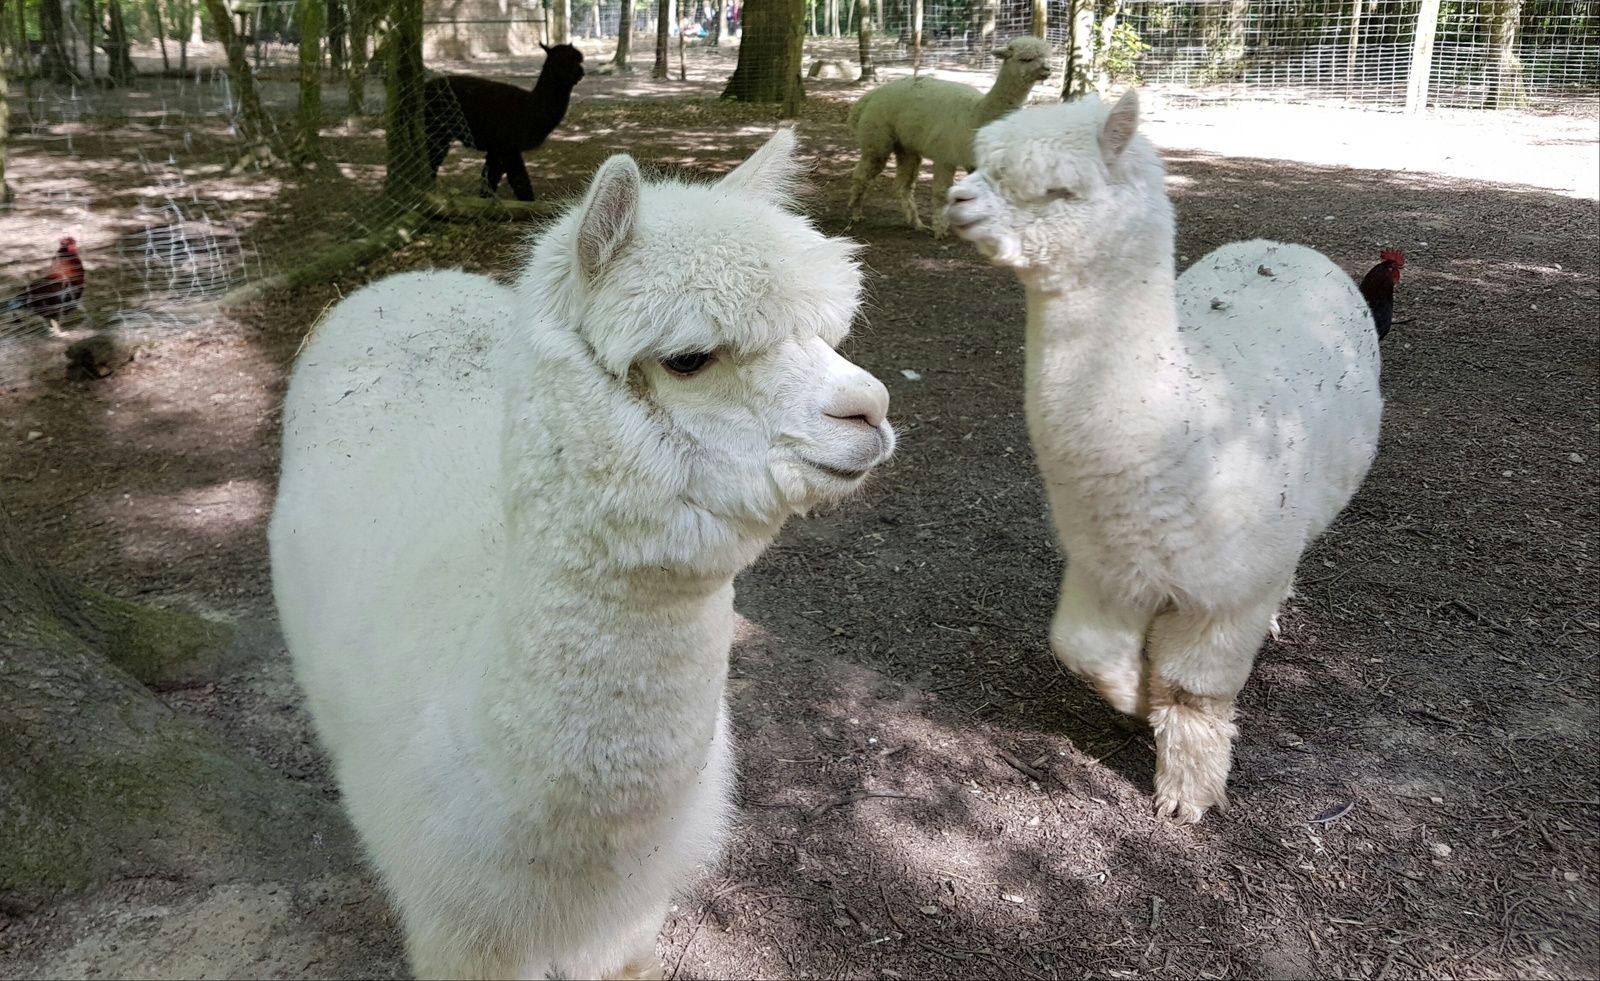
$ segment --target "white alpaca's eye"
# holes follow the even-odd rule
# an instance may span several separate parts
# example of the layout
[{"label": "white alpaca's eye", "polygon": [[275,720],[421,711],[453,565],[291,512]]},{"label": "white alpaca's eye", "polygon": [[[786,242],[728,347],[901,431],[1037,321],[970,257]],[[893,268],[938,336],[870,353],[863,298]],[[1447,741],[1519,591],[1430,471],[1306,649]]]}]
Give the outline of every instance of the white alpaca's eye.
[{"label": "white alpaca's eye", "polygon": [[1050,199],[1055,200],[1072,200],[1076,195],[1072,190],[1067,188],[1052,188],[1047,190],[1045,196]]},{"label": "white alpaca's eye", "polygon": [[699,372],[714,360],[714,352],[692,352],[661,359],[660,364],[668,371],[681,376],[691,376]]}]

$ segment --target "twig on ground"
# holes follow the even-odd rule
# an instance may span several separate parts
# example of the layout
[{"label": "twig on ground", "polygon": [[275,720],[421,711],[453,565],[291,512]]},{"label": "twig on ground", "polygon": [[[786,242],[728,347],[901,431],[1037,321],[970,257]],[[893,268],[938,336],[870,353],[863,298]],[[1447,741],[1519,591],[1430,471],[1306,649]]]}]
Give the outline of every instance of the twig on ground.
[{"label": "twig on ground", "polygon": [[1003,749],[997,749],[998,756],[1011,767],[1030,779],[1042,783],[1047,779],[1047,775],[1039,769],[1024,762],[1010,753]]},{"label": "twig on ground", "polygon": [[863,800],[875,798],[906,799],[922,800],[915,795],[890,791],[879,791],[856,789],[811,807],[802,811],[802,817],[807,820],[812,820],[833,809],[853,804]]}]

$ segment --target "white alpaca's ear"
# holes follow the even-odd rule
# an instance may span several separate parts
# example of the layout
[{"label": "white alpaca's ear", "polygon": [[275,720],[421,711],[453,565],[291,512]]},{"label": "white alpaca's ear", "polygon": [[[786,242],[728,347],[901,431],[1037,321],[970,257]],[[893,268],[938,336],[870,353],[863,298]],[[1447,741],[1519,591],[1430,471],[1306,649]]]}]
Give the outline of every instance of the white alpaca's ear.
[{"label": "white alpaca's ear", "polygon": [[580,268],[587,282],[592,283],[620,253],[632,237],[642,182],[640,171],[632,158],[624,154],[617,154],[607,159],[598,170],[584,201],[578,229],[576,250]]},{"label": "white alpaca's ear", "polygon": [[720,181],[718,187],[753,194],[780,205],[787,205],[791,200],[803,167],[802,162],[796,158],[797,138],[793,128],[779,128],[763,146]]},{"label": "white alpaca's ear", "polygon": [[1114,162],[1130,143],[1136,131],[1138,116],[1138,99],[1137,90],[1129,89],[1112,108],[1103,125],[1099,138],[1099,142],[1104,159],[1108,164]]}]

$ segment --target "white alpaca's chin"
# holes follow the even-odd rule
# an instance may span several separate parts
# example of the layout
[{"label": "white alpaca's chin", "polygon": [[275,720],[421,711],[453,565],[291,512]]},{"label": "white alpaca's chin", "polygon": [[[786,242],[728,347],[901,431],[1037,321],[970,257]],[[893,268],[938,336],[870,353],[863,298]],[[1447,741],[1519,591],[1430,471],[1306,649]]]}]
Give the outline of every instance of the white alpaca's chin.
[{"label": "white alpaca's chin", "polygon": [[836,499],[847,495],[860,487],[873,470],[893,456],[896,441],[893,428],[885,422],[870,434],[854,438],[846,445],[813,444],[796,451],[791,463],[812,496],[821,500]]}]

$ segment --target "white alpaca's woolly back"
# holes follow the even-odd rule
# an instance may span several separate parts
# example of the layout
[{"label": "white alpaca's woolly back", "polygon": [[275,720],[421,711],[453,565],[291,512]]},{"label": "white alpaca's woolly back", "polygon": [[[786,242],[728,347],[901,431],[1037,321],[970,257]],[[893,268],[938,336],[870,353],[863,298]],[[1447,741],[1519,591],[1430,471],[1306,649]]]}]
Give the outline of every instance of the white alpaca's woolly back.
[{"label": "white alpaca's woolly back", "polygon": [[[653,947],[668,902],[718,850],[731,815],[732,759],[723,692],[733,626],[732,577],[759,554],[787,516],[849,492],[894,448],[882,386],[831,350],[846,335],[861,284],[851,245],[824,237],[793,211],[786,190],[796,165],[787,130],[718,184],[644,183],[627,157],[607,161],[580,207],[539,236],[518,290],[455,271],[397,276],[359,291],[337,307],[306,345],[292,377],[284,415],[284,470],[270,532],[276,598],[296,670],[352,819],[401,914],[414,971],[428,977],[650,976],[660,971]],[[702,243],[722,258],[717,266],[683,243]]]},{"label": "white alpaca's woolly back", "polygon": [[978,169],[949,192],[951,223],[1000,264],[1012,267],[1028,291],[1026,402],[1030,432],[1068,564],[1050,637],[1058,658],[1094,683],[1116,708],[1149,717],[1158,735],[1157,808],[1194,821],[1212,804],[1223,804],[1233,730],[1233,703],[1308,544],[1330,524],[1361,484],[1376,452],[1381,416],[1378,341],[1372,315],[1350,277],[1324,256],[1306,247],[1259,240],[1231,243],[1201,258],[1180,278],[1174,277],[1172,212],[1156,150],[1135,130],[1138,104],[1131,94],[1109,110],[1096,99],[1019,111],[982,129],[977,140]]}]

